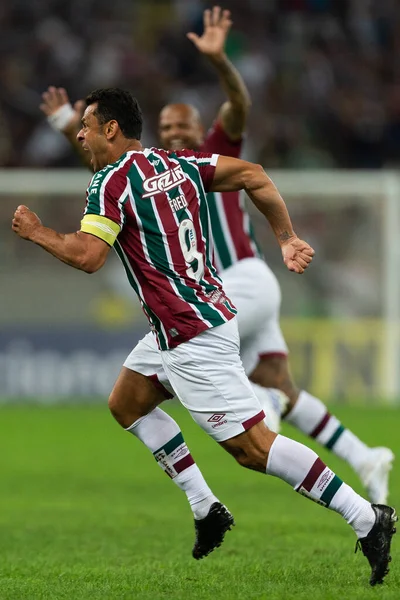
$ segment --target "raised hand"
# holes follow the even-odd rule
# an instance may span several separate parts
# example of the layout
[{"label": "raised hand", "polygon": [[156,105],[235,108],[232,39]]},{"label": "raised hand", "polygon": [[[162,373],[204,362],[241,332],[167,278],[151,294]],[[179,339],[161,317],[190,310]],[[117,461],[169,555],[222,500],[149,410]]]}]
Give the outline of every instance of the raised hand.
[{"label": "raised hand", "polygon": [[313,249],[308,243],[296,237],[293,237],[283,244],[281,246],[282,254],[284,262],[288,269],[299,274],[303,273],[305,269],[309,266],[315,253]]},{"label": "raised hand", "polygon": [[41,221],[38,216],[27,207],[23,205],[19,205],[16,210],[12,222],[12,230],[23,239],[30,240],[35,229],[41,226]]},{"label": "raised hand", "polygon": [[53,126],[57,129],[64,131],[70,128],[79,129],[82,116],[85,109],[85,102],[82,100],[78,100],[72,108],[67,92],[64,88],[57,88],[53,86],[50,86],[47,91],[42,94],[43,101],[40,105],[40,109],[49,119],[51,123],[54,120]]},{"label": "raised hand", "polygon": [[219,57],[224,54],[225,44],[232,23],[229,10],[223,10],[218,6],[214,6],[212,10],[208,9],[204,11],[204,31],[201,37],[192,32],[187,33],[187,37],[192,41],[200,52],[210,57]]}]

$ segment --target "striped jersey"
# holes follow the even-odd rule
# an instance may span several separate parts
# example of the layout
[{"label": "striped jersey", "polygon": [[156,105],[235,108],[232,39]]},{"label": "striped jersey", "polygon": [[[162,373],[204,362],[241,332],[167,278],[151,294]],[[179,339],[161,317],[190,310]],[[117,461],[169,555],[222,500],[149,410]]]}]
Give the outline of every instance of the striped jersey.
[{"label": "striped jersey", "polygon": [[[207,192],[207,199],[210,215],[212,232],[214,243],[214,260],[219,273],[242,259],[255,256],[262,257],[255,238],[253,228],[245,204],[244,193],[237,192]],[[238,158],[241,152],[242,140],[236,141],[231,141],[217,121],[208,133],[200,149],[201,152],[212,153]]]},{"label": "striped jersey", "polygon": [[172,348],[194,337],[205,330],[225,323],[237,313],[224,291],[212,261],[212,242],[206,196],[206,191],[212,182],[218,155],[185,150],[172,152],[151,148],[140,151],[130,151],[94,175],[88,187],[85,213],[81,225],[81,230],[101,238],[115,249],[125,269],[129,282],[138,295],[143,309],[156,336],[161,350]]}]

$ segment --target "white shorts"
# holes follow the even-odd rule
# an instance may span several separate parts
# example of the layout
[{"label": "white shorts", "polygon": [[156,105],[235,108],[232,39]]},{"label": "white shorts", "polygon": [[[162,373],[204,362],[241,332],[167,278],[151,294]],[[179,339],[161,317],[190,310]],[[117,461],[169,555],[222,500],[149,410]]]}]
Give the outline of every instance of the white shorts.
[{"label": "white shorts", "polygon": [[167,393],[176,395],[184,406],[188,409],[195,421],[214,439],[218,442],[233,438],[265,418],[264,412],[246,376],[239,354],[239,337],[236,318],[220,326],[206,330],[197,336],[173,349],[161,352],[150,340],[148,333],[125,360],[124,366],[148,376],[156,375],[159,383]]},{"label": "white shorts", "polygon": [[156,387],[163,395],[165,399],[172,399],[176,395],[166,375],[161,357],[161,352],[158,347],[155,335],[150,331],[138,343],[126,359],[123,366],[129,369],[140,373],[150,378]]},{"label": "white shorts", "polygon": [[274,274],[264,261],[256,257],[252,257],[241,260],[222,272],[220,275],[223,281],[223,287],[226,293],[238,310],[237,318],[240,337],[240,352],[245,371],[249,376],[262,356],[278,354],[286,356],[289,352],[279,324],[279,318],[281,299],[280,286]]}]

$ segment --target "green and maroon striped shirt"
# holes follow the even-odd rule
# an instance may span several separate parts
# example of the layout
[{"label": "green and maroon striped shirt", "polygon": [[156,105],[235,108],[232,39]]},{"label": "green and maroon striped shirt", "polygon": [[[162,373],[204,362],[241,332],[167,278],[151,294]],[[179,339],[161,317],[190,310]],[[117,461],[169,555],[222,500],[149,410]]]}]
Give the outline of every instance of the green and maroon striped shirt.
[{"label": "green and maroon striped shirt", "polygon": [[206,191],[212,183],[218,155],[185,150],[174,152],[152,148],[137,152],[131,150],[93,176],[87,191],[87,202],[81,229],[102,239],[114,247],[122,262],[131,285],[138,295],[143,309],[157,338],[161,350],[172,348],[194,337],[204,330],[223,324],[235,315],[236,311],[224,292],[212,260],[212,245]]}]

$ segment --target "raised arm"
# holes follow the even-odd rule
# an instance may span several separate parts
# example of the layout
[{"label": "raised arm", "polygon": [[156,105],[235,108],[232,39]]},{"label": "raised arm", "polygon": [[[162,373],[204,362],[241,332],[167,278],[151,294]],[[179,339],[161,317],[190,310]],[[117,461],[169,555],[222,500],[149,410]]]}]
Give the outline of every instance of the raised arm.
[{"label": "raised arm", "polygon": [[90,162],[90,155],[83,150],[82,146],[77,140],[77,134],[81,127],[81,120],[85,107],[85,103],[82,99],[78,101],[72,106],[65,88],[57,88],[51,85],[47,91],[42,94],[42,104],[40,104],[40,108],[47,117],[48,121],[53,128],[63,134],[80,158],[83,164],[92,170],[92,166]]},{"label": "raised arm", "polygon": [[308,244],[296,237],[286,205],[273,182],[267,175],[261,166],[242,160],[228,157],[220,156],[216,165],[213,182],[209,191],[224,192],[244,189],[257,208],[268,220],[281,247],[284,262],[289,270],[302,274],[311,261],[315,251]]},{"label": "raised arm", "polygon": [[220,108],[218,119],[229,138],[233,141],[240,139],[245,129],[248,112],[251,102],[248,90],[241,76],[225,54],[225,44],[232,22],[230,18],[230,11],[226,10],[222,11],[220,7],[214,6],[212,10],[204,10],[204,31],[201,37],[192,32],[188,33],[187,37],[192,41],[200,52],[206,56],[217,71],[219,75],[221,85],[229,99]]}]

